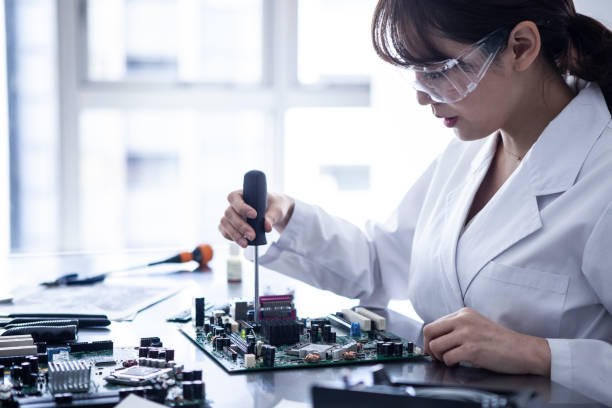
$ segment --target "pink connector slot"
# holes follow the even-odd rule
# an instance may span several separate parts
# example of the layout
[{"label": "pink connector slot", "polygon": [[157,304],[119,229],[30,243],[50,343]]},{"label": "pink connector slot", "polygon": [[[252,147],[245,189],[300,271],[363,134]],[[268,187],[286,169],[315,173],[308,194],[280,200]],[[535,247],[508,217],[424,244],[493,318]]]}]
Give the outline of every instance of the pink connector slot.
[{"label": "pink connector slot", "polygon": [[261,296],[259,297],[259,301],[260,305],[263,305],[268,302],[286,302],[291,303],[293,300],[293,295],[289,294],[290,295],[275,295]]}]

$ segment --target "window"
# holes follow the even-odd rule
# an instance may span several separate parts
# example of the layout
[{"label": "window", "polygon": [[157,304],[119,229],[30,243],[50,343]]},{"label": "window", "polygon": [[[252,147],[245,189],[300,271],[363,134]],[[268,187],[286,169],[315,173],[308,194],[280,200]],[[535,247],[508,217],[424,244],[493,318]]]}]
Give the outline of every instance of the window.
[{"label": "window", "polygon": [[228,192],[241,187],[243,174],[254,167],[266,171],[270,191],[285,191],[363,226],[365,219],[383,220],[449,137],[425,134],[425,121],[411,91],[393,71],[377,59],[369,42],[370,19],[376,0],[73,0],[5,0],[7,11],[9,81],[11,85],[11,159],[12,251],[97,250],[129,248],[190,247],[199,242],[224,243],[217,229]]},{"label": "window", "polygon": [[262,82],[262,11],[262,1],[248,0],[89,0],[87,4],[88,78],[94,81],[163,81],[256,84]]},{"label": "window", "polygon": [[270,174],[269,163],[273,163],[271,140],[265,136],[270,133],[270,118],[258,111],[232,111],[212,113],[193,109],[154,110],[86,109],[81,114],[80,132],[81,138],[81,235],[84,248],[128,248],[190,246],[195,242],[218,242],[217,222],[224,209],[228,188],[239,188],[244,173],[252,168],[259,168]]}]

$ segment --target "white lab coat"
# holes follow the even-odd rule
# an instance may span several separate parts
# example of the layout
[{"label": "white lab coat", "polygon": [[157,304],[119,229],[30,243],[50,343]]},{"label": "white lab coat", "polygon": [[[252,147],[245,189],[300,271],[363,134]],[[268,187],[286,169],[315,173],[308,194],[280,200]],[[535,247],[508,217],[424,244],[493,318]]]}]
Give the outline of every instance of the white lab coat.
[{"label": "white lab coat", "polygon": [[552,379],[604,401],[612,400],[612,339],[612,122],[603,95],[596,83],[587,85],[547,127],[511,176],[461,235],[465,219],[475,193],[488,169],[496,146],[496,136],[473,142],[453,141],[408,192],[390,220],[384,225],[369,224],[365,233],[352,224],[327,214],[319,208],[298,201],[288,227],[259,260],[262,265],[341,295],[361,299],[362,304],[385,307],[390,299],[409,299],[426,324],[467,305],[503,326],[523,333],[547,338],[552,352]]}]

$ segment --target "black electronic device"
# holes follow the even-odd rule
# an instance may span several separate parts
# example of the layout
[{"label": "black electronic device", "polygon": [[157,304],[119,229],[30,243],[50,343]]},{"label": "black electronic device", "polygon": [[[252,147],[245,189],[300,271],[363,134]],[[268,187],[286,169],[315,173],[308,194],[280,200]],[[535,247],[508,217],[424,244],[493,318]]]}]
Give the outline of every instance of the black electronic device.
[{"label": "black electronic device", "polygon": [[362,382],[351,384],[349,379],[345,378],[342,382],[318,384],[311,388],[313,408],[369,408],[373,406],[383,406],[387,408],[402,408],[406,407],[425,408],[477,408],[486,407],[509,408],[535,408],[541,406],[541,400],[535,391],[529,389],[517,390],[502,389],[451,384],[416,383],[399,380],[392,380],[387,374],[382,366],[377,366],[372,369],[373,384],[365,386]]}]

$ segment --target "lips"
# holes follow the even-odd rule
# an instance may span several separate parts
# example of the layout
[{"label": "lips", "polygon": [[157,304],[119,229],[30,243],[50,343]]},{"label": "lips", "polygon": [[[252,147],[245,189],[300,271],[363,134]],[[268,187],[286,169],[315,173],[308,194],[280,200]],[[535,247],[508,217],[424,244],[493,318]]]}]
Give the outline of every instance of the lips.
[{"label": "lips", "polygon": [[444,125],[450,128],[455,126],[457,123],[459,118],[456,115],[455,117],[445,118],[444,119]]},{"label": "lips", "polygon": [[448,127],[453,127],[457,124],[459,117],[457,116],[446,116],[435,113],[434,114],[436,117],[444,120],[444,125]]}]

